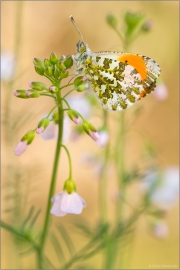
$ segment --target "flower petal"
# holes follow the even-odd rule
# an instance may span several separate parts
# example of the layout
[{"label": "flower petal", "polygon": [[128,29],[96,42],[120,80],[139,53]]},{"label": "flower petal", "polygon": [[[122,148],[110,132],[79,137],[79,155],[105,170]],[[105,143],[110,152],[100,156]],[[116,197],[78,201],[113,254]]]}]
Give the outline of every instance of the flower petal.
[{"label": "flower petal", "polygon": [[54,203],[51,209],[50,213],[56,216],[63,216],[67,214],[61,210],[61,205],[63,194],[63,192],[62,192],[58,194],[53,197],[52,199],[54,202]]},{"label": "flower petal", "polygon": [[81,213],[84,206],[83,207],[84,202],[83,202],[81,197],[75,192],[73,192],[70,194],[69,195],[66,191],[65,193],[64,191],[61,204],[61,208],[62,212],[75,214],[79,214]]}]

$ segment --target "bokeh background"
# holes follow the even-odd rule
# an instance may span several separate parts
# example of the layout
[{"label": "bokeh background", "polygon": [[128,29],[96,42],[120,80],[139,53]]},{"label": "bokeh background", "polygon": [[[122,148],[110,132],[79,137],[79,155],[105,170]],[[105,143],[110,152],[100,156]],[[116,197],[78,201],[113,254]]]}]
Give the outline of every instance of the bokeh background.
[{"label": "bokeh background", "polygon": [[[152,95],[143,100],[143,113],[135,124],[137,128],[141,127],[148,132],[158,148],[161,165],[165,167],[178,166],[179,162],[178,155],[179,121],[178,117],[179,105],[179,22],[179,1],[174,1],[69,1],[1,1],[1,52],[10,52],[19,51],[16,61],[18,76],[13,85],[14,89],[28,89],[27,81],[39,81],[39,76],[35,73],[32,61],[34,57],[41,59],[48,58],[52,51],[60,55],[68,55],[76,52],[76,43],[80,38],[69,19],[69,15],[73,15],[85,39],[92,51],[121,50],[122,46],[118,37],[106,23],[105,18],[110,12],[120,19],[127,10],[146,14],[155,24],[150,34],[145,35],[137,40],[133,46],[133,52],[151,57],[159,63],[162,71],[162,78],[168,90],[168,98],[162,101],[157,100]],[[3,119],[2,140],[2,208],[6,210],[6,205],[10,203],[7,198],[7,189],[12,188],[6,184],[12,179],[7,179],[7,164],[14,164],[22,169],[29,167],[31,174],[24,169],[24,177],[19,183],[17,175],[16,188],[21,195],[24,191],[28,198],[24,203],[21,215],[26,214],[30,205],[34,205],[38,208],[43,208],[38,221],[40,227],[43,220],[51,174],[55,148],[55,141],[44,142],[38,135],[25,154],[20,157],[14,157],[14,148],[24,133],[34,127],[42,115],[50,110],[54,104],[45,97],[33,100],[16,99],[2,83],[2,115]],[[148,269],[152,265],[159,265],[159,269],[172,269],[167,266],[174,265],[173,269],[178,269],[178,237],[178,208],[176,204],[168,213],[166,220],[169,230],[169,236],[163,240],[157,240],[148,233],[145,220],[143,218],[139,220],[136,233],[131,252],[131,258],[125,262],[125,267],[135,269]],[[78,185],[78,193],[87,201],[87,207],[82,214],[82,218],[93,224],[98,218],[98,181],[91,170],[83,166],[81,162],[81,157],[84,152],[95,151],[98,147],[88,136],[84,135],[76,142],[71,141],[67,143],[73,159],[74,176]],[[17,262],[17,251],[10,234],[2,230],[2,269],[14,269],[17,263],[23,268],[33,268],[33,254],[23,258]],[[56,194],[60,191],[68,173],[68,163],[66,155],[62,152],[56,188]],[[15,121],[15,117],[22,111],[22,115],[27,111],[29,116],[25,122],[19,126],[18,132],[12,135],[13,130],[6,131],[7,122]],[[71,224],[75,218],[72,214],[58,219],[53,217],[53,224],[63,224],[73,230]],[[138,149],[135,139],[127,153],[127,164],[136,156]],[[108,195],[109,207],[113,213],[114,203],[111,199],[115,184],[109,183]],[[73,231],[75,246],[84,241],[82,235],[76,235]],[[94,257],[93,262],[94,268],[100,267],[101,255]],[[14,141],[14,145],[6,142],[10,131]],[[2,210],[3,219],[8,221],[10,213]],[[16,15],[22,16],[20,22],[16,22]],[[113,180],[113,170],[109,178]],[[92,118],[96,123],[98,119]],[[46,78],[41,80],[46,83]]]}]

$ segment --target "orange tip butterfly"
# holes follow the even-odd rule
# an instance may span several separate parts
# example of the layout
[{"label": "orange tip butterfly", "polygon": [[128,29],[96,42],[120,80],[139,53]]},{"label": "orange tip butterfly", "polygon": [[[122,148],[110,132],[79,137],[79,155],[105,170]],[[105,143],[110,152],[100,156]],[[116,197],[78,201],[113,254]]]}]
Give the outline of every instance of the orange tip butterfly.
[{"label": "orange tip butterfly", "polygon": [[71,21],[80,35],[82,40],[77,43],[77,53],[71,57],[73,57],[76,70],[76,74],[82,74],[86,77],[103,107],[107,110],[119,111],[128,108],[143,97],[152,92],[156,86],[156,81],[160,74],[160,67],[155,61],[148,57],[137,54],[118,52],[104,51],[106,52],[97,52],[93,53],[84,42],[83,37],[76,24],[73,17],[70,16]]}]

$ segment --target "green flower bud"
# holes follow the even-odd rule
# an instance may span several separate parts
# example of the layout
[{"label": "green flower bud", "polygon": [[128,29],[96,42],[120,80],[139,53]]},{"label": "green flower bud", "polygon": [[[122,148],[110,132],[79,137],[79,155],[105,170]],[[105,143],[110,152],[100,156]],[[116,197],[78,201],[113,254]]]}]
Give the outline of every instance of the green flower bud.
[{"label": "green flower bud", "polygon": [[40,68],[39,66],[35,65],[34,67],[36,72],[40,75],[42,75],[40,76],[44,75],[44,68]]},{"label": "green flower bud", "polygon": [[64,188],[63,188],[66,192],[70,194],[74,191],[76,191],[76,184],[74,180],[70,179],[66,180],[64,184]]},{"label": "green flower bud", "polygon": [[73,83],[74,83],[74,86],[78,86],[84,83],[83,77],[84,78],[83,76],[78,76],[80,77],[76,77]]},{"label": "green flower bud", "polygon": [[94,126],[89,122],[88,121],[84,121],[82,126],[85,132],[89,135],[90,131],[95,132],[96,132],[96,130]]},{"label": "green flower bud", "polygon": [[52,64],[56,64],[58,61],[58,57],[53,51],[50,56],[50,60]]},{"label": "green flower bud", "polygon": [[51,61],[48,59],[44,59],[44,63],[45,67],[48,66],[52,65],[51,64]]},{"label": "green flower bud", "polygon": [[60,70],[58,71],[63,71],[65,68],[66,70],[66,68],[61,61],[58,61],[56,65],[56,67]]},{"label": "green flower bud", "polygon": [[67,78],[69,74],[69,72],[67,71],[62,71],[60,75],[60,79]]},{"label": "green flower bud", "polygon": [[13,94],[17,97],[20,98],[28,99],[28,96],[26,94],[26,90],[16,90],[16,92],[15,90]]},{"label": "green flower bud", "polygon": [[55,66],[54,73],[54,77],[57,78],[60,76],[60,72],[58,68],[56,67]]},{"label": "green flower bud", "polygon": [[84,83],[76,87],[76,89],[78,92],[82,92],[88,88],[88,84],[86,83]]},{"label": "green flower bud", "polygon": [[66,68],[71,68],[73,65],[73,61],[72,56],[70,56],[66,58],[63,63]]},{"label": "green flower bud", "polygon": [[144,19],[144,15],[137,13],[126,12],[124,18],[125,23],[127,27],[127,31],[126,34],[128,35],[132,35],[132,34],[136,28],[141,24]]},{"label": "green flower bud", "polygon": [[76,124],[80,123],[79,122],[79,115],[77,111],[73,110],[69,110],[68,113],[69,118]]},{"label": "green flower bud", "polygon": [[117,20],[115,16],[113,15],[108,15],[106,18],[107,23],[111,26],[111,27],[116,28],[117,24]]},{"label": "green flower bud", "polygon": [[38,124],[38,129],[40,127],[44,127],[44,129],[47,128],[48,124],[49,126],[50,120],[51,119],[44,117],[46,118],[41,119],[39,123]]},{"label": "green flower bud", "polygon": [[44,83],[38,82],[30,82],[28,83],[30,87],[36,90],[41,91],[46,89],[46,85]]},{"label": "green flower bud", "polygon": [[53,75],[53,71],[51,67],[52,66],[46,66],[45,69],[45,74],[50,77]]},{"label": "green flower bud", "polygon": [[44,74],[44,70],[45,66],[44,67],[44,62],[36,58],[34,58],[33,61],[36,72],[40,75],[43,75]]},{"label": "green flower bud", "polygon": [[41,95],[40,94],[37,90],[31,89],[26,91],[26,96],[29,98],[37,98]]},{"label": "green flower bud", "polygon": [[31,144],[34,139],[35,135],[35,130],[32,130],[28,132],[22,137],[21,141],[27,141],[27,145]]}]

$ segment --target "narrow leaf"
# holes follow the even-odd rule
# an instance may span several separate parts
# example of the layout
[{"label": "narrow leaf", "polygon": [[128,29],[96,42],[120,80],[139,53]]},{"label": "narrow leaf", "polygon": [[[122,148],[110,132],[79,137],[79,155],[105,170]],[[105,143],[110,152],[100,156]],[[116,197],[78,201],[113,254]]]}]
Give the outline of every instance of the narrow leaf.
[{"label": "narrow leaf", "polygon": [[75,249],[74,245],[70,237],[65,228],[61,225],[58,227],[58,229],[61,234],[61,236],[62,236],[64,240],[71,255],[72,257],[73,253],[74,255]]},{"label": "narrow leaf", "polygon": [[[52,232],[51,234],[51,240],[53,245],[59,261],[60,261],[60,264],[62,264],[62,260],[64,260],[63,261],[65,264],[65,259],[63,251],[57,239],[56,238]],[[62,259],[61,261],[61,257]]]}]

